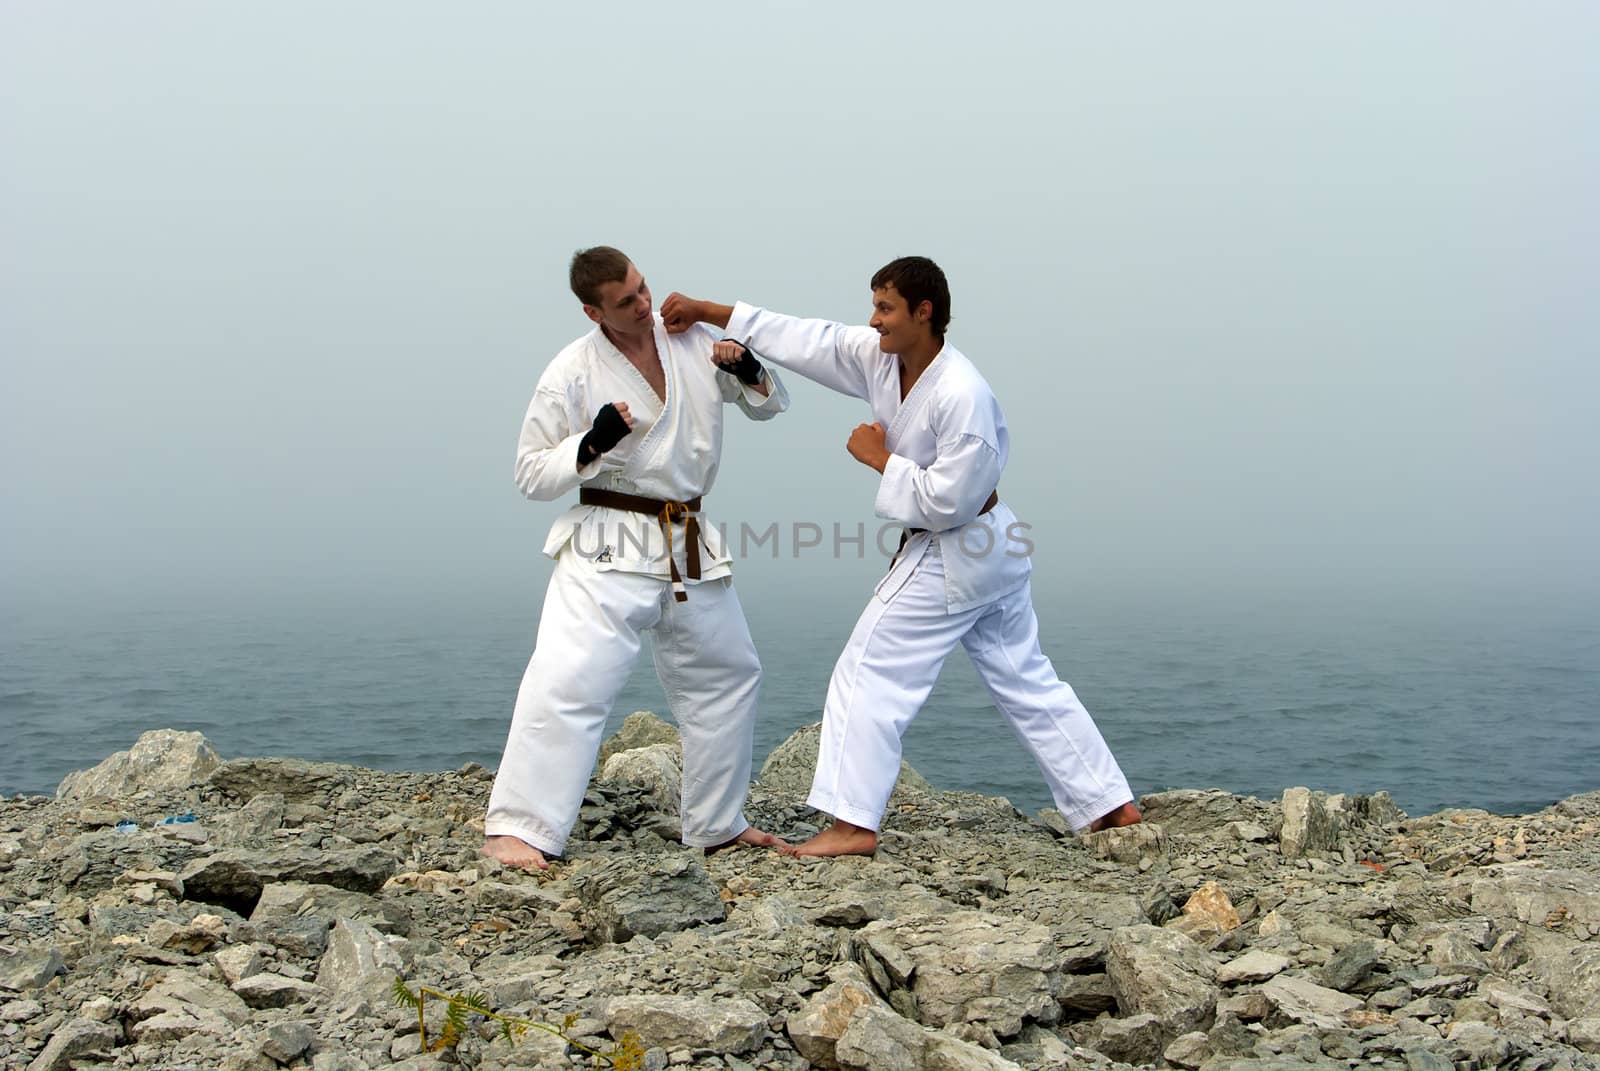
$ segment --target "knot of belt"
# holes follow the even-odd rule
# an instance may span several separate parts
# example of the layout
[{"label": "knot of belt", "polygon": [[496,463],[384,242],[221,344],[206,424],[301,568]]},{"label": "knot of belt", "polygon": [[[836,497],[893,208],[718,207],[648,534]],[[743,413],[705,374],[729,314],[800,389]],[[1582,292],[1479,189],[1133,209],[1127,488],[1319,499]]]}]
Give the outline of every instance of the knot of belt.
[{"label": "knot of belt", "polygon": [[700,531],[697,515],[703,498],[697,496],[687,501],[660,500],[606,489],[583,487],[580,491],[580,504],[614,509],[654,516],[657,520],[664,539],[674,597],[679,602],[688,601],[685,584],[673,554],[671,524],[684,521],[686,556],[685,569],[688,579],[701,580]]}]

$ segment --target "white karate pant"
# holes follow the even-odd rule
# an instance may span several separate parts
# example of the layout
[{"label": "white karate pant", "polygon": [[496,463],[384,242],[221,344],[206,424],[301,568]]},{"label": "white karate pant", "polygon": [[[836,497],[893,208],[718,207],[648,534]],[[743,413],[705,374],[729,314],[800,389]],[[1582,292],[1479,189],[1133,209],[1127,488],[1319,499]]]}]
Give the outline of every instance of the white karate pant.
[{"label": "white karate pant", "polygon": [[935,539],[906,583],[886,602],[875,596],[862,614],[832,674],[826,701],[818,761],[808,805],[858,826],[878,830],[900,768],[902,736],[929,695],[946,657],[959,642],[964,646],[997,707],[1035,759],[1046,780],[1057,808],[1074,829],[1081,829],[1133,798],[1130,788],[1092,718],[1040,649],[1030,584],[992,602],[957,613],[947,612],[943,562]]},{"label": "white karate pant", "polygon": [[654,662],[683,742],[682,831],[685,845],[704,848],[738,837],[748,826],[742,809],[749,790],[754,721],[762,670],[731,577],[689,584],[687,602],[675,602],[669,581],[631,573],[596,570],[588,559],[569,550],[558,557],[540,617],[535,649],[519,689],[506,747],[490,796],[485,825],[486,836],[512,835],[550,855],[561,855],[579,811],[608,716],[635,663],[645,629],[654,630]]}]

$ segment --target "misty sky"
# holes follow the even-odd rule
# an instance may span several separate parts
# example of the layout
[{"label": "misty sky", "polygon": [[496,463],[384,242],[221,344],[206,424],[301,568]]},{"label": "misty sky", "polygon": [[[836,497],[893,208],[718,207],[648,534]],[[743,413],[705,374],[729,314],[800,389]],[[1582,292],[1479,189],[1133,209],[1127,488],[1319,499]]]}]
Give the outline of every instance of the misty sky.
[{"label": "misty sky", "polygon": [[[601,242],[628,250],[655,289],[862,322],[872,270],[901,253],[932,255],[948,272],[955,300],[951,339],[986,372],[1014,434],[1002,493],[1034,528],[1037,574],[1061,581],[1287,583],[1470,585],[1486,580],[1565,591],[1599,591],[1600,115],[1600,13],[1587,4],[928,4],[29,4],[0,0],[0,524],[4,590],[34,592],[422,585],[445,590],[539,581],[538,548],[560,505],[524,503],[510,480],[518,425],[539,372],[587,323],[564,284],[571,252]],[[842,448],[865,407],[790,376],[793,411],[767,426],[730,416],[724,466],[707,511],[727,523],[870,522],[875,477]],[[883,564],[785,553],[740,564],[741,581],[864,586]]]}]

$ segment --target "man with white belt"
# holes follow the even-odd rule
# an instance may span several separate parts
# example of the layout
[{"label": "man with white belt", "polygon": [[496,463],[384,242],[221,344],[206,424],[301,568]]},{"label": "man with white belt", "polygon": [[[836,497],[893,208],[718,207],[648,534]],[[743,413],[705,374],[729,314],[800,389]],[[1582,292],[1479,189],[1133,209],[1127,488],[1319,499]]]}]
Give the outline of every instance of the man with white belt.
[{"label": "man with white belt", "polygon": [[943,662],[958,642],[965,647],[993,700],[1037,761],[1062,815],[1077,830],[1095,830],[1140,821],[1128,784],[1091,717],[1042,652],[1031,597],[1029,559],[1016,551],[1016,517],[996,494],[1010,444],[1004,417],[989,386],[971,362],[944,339],[951,304],[944,273],[928,258],[906,257],[889,263],[872,278],[873,314],[867,328],[785,316],[743,303],[731,306],[670,295],[662,309],[668,332],[689,331],[706,321],[745,341],[766,360],[869,403],[875,422],[856,427],[846,444],[850,454],[882,475],[874,504],[878,516],[907,525],[907,537],[837,662],[828,688],[818,762],[808,803],[836,819],[830,827],[791,851],[807,855],[871,854],[900,765],[901,737],[929,695]]},{"label": "man with white belt", "polygon": [[532,500],[554,500],[578,488],[580,503],[555,520],[543,550],[556,561],[540,617],[536,645],[519,690],[505,751],[489,798],[483,853],[510,866],[541,868],[564,851],[596,759],[606,720],[639,652],[642,632],[652,630],[655,665],[683,742],[682,835],[684,844],[707,849],[737,843],[779,847],[784,842],[749,825],[742,813],[750,782],[752,738],[761,669],[731,577],[731,562],[718,530],[698,518],[701,496],[710,491],[720,463],[723,405],[732,402],[753,420],[767,420],[788,408],[787,391],[747,349],[703,326],[669,336],[653,310],[650,291],[636,267],[616,248],[598,247],[578,252],[571,263],[570,285],[595,328],[563,349],[542,374],[522,426],[515,469],[517,485]]}]

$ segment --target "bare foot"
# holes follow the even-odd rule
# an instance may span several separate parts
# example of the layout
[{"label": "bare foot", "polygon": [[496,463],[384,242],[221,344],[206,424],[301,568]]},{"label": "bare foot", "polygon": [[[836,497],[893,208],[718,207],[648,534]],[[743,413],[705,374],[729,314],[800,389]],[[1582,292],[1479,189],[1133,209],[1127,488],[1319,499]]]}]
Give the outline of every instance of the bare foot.
[{"label": "bare foot", "polygon": [[836,819],[828,828],[802,844],[783,848],[784,855],[802,856],[834,857],[844,855],[874,855],[877,845],[877,834],[873,830]]},{"label": "bare foot", "polygon": [[761,830],[753,826],[749,826],[738,836],[728,841],[703,849],[706,855],[741,845],[772,848],[788,848],[787,842],[776,836]]},{"label": "bare foot", "polygon": [[503,835],[487,837],[479,853],[498,861],[506,866],[531,870],[542,870],[547,868],[549,864],[542,852],[516,837]]},{"label": "bare foot", "polygon": [[1091,823],[1088,828],[1088,832],[1097,832],[1105,829],[1128,826],[1140,823],[1142,819],[1141,813],[1135,804],[1131,801],[1126,803]]}]

